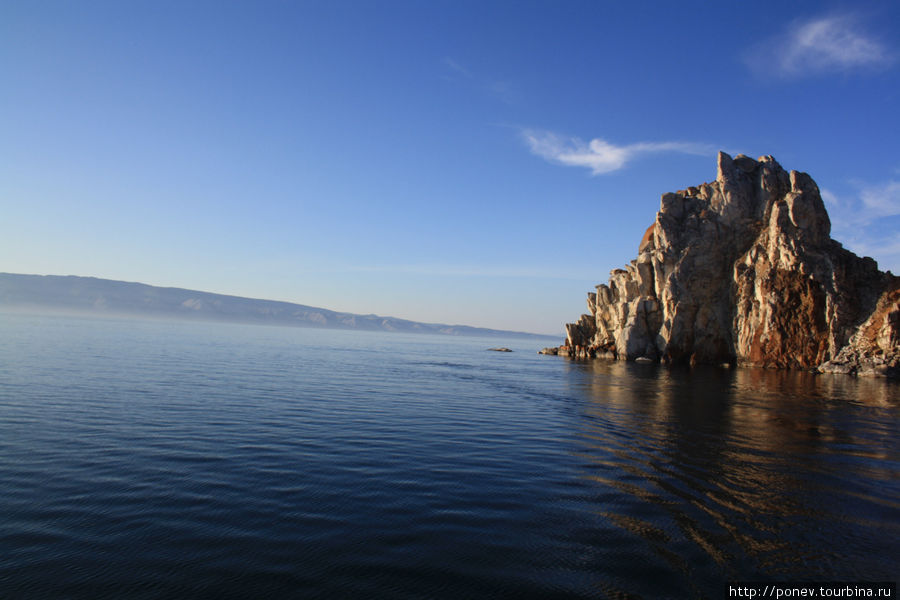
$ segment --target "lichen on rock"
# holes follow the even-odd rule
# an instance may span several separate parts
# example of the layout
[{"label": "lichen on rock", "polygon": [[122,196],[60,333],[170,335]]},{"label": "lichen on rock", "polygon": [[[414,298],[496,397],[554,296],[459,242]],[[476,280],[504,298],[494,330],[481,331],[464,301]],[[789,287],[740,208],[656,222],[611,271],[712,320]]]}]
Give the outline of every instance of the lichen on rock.
[{"label": "lichen on rock", "polygon": [[831,224],[817,185],[808,174],[784,170],[770,155],[755,159],[718,153],[717,180],[662,196],[655,222],[646,231],[639,244],[637,258],[624,268],[612,271],[609,281],[588,294],[588,312],[566,327],[567,339],[558,354],[579,358],[605,357],[628,360],[658,360],[668,363],[747,365],[778,368],[817,369],[822,372],[900,376],[900,278],[879,270],[873,259],[858,257],[830,238]]}]

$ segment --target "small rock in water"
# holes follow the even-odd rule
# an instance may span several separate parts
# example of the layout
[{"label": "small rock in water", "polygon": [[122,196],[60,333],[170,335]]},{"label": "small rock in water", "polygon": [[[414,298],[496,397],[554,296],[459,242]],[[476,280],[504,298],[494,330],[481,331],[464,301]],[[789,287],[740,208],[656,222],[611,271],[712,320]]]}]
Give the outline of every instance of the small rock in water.
[{"label": "small rock in water", "polygon": [[512,352],[512,350],[508,348],[504,347],[498,347],[496,348],[491,348],[487,349],[490,351],[503,352]]}]

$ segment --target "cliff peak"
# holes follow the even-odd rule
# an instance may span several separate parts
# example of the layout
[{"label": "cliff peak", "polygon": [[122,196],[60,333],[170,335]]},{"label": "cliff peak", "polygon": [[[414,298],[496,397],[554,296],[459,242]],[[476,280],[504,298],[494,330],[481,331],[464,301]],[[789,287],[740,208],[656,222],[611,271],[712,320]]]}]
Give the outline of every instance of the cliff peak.
[{"label": "cliff peak", "polygon": [[879,271],[872,258],[860,258],[830,238],[831,224],[817,184],[807,173],[784,170],[772,156],[751,157],[718,153],[716,180],[662,196],[656,219],[642,236],[635,261],[611,273],[609,281],[587,296],[589,313],[567,326],[567,340],[560,353],[578,357],[605,356],[629,360],[747,365],[894,376],[900,375],[900,278]]}]

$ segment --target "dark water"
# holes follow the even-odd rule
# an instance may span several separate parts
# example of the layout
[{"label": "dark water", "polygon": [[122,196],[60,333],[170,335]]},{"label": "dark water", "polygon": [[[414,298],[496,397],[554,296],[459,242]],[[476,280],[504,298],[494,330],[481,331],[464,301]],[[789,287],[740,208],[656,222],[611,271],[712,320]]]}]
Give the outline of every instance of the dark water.
[{"label": "dark water", "polygon": [[[880,381],[755,370],[671,370],[645,365],[573,362],[535,355],[538,343],[239,326],[0,315],[0,598],[217,598],[720,597],[722,582],[738,579],[897,580],[900,549],[900,386]],[[484,351],[498,342],[514,348],[513,354]]]}]

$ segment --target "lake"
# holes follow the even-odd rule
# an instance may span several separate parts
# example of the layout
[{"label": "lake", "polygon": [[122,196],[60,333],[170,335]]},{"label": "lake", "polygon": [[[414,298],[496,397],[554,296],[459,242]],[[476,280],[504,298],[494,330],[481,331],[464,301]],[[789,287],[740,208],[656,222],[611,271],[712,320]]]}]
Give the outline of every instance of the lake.
[{"label": "lake", "polygon": [[[897,580],[900,548],[900,388],[897,382],[761,370],[671,369],[654,365],[574,361],[535,353],[549,342],[60,316],[0,314],[0,597],[19,598],[627,598],[720,598],[724,581],[753,579],[853,581]],[[497,344],[510,347],[511,354],[486,351]]]}]

